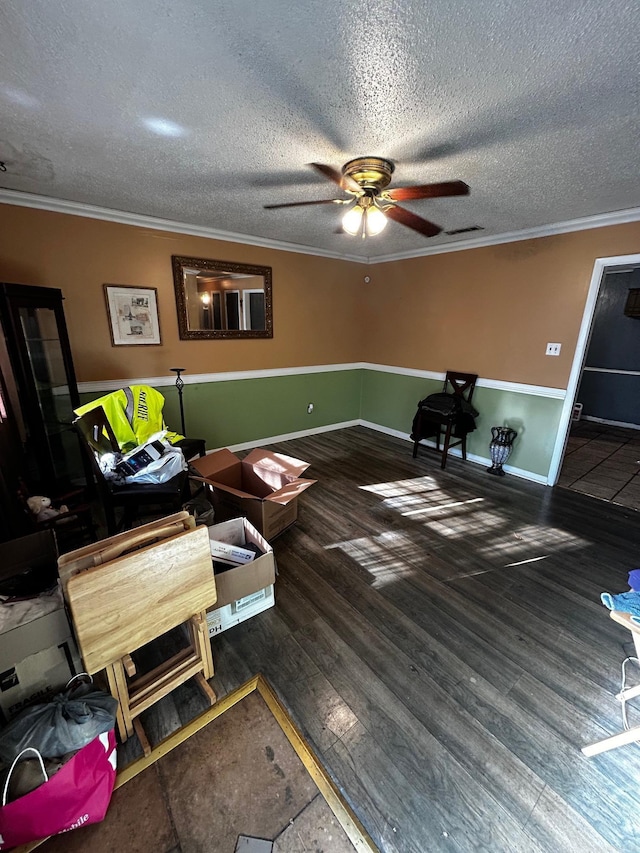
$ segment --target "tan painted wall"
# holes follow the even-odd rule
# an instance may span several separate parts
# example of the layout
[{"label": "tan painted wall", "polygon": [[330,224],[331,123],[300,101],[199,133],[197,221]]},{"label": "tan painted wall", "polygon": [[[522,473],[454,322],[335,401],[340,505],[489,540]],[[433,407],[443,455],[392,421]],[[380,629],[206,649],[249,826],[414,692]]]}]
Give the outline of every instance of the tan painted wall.
[{"label": "tan painted wall", "polygon": [[[65,297],[65,311],[78,381],[91,381],[167,375],[171,366],[182,366],[192,373],[202,373],[352,362],[360,360],[363,333],[358,304],[361,265],[346,262],[135,227],[74,216],[0,204],[0,281],[61,288]],[[171,254],[267,265],[273,267],[274,339],[242,340],[183,341],[179,340],[171,264]],[[103,283],[156,287],[158,291],[162,346],[112,347],[110,339],[103,288]]]},{"label": "tan painted wall", "polygon": [[[367,337],[361,357],[363,361],[444,372],[448,369],[477,373],[482,377],[566,389],[595,260],[601,257],[640,253],[640,223],[633,223],[377,265],[370,269],[371,283],[363,286],[364,316]],[[559,357],[545,356],[546,342],[560,342],[563,348]]]},{"label": "tan painted wall", "polygon": [[[191,373],[202,373],[365,361],[428,370],[469,370],[487,378],[566,388],[595,258],[640,253],[640,222],[366,267],[353,263],[188,236],[0,204],[0,280],[61,288],[66,298],[65,309],[79,382],[165,375],[171,366],[183,366]],[[178,334],[170,257],[176,254],[273,266],[274,339],[252,341],[180,341]],[[163,345],[159,347],[111,347],[103,293],[103,283],[157,287]],[[559,359],[543,355],[547,341],[563,343]],[[363,283],[364,272],[371,276],[370,284]]]}]

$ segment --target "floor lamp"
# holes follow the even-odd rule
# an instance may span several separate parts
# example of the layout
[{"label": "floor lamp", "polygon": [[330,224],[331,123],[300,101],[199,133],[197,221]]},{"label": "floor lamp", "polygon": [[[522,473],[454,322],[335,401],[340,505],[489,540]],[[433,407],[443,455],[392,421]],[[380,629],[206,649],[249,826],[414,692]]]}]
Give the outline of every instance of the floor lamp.
[{"label": "floor lamp", "polygon": [[182,436],[186,435],[185,419],[184,415],[183,398],[183,394],[184,382],[181,377],[181,373],[185,372],[186,368],[171,368],[170,371],[177,373],[175,385],[178,392],[180,412]]}]

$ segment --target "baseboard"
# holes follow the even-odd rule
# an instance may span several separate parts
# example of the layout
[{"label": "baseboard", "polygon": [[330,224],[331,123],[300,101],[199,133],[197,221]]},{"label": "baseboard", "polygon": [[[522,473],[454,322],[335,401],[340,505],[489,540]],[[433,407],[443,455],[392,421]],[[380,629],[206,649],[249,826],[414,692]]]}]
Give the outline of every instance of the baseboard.
[{"label": "baseboard", "polygon": [[[357,420],[356,420],[321,426],[315,428],[288,433],[275,436],[265,437],[259,439],[227,446],[232,451],[245,450],[295,439],[356,426],[360,425],[361,422]],[[211,453],[215,450],[208,450],[207,453]],[[214,448],[217,450],[222,448]]]},{"label": "baseboard", "polygon": [[[412,444],[410,434],[360,419],[326,425],[310,429],[273,436],[227,446],[233,452],[266,446],[294,439],[306,437],[356,426],[360,426],[398,438]],[[504,465],[505,472],[514,476],[544,485],[549,485],[547,477],[512,466]],[[486,468],[491,466],[490,458],[468,453],[466,460]],[[457,447],[450,451],[451,455],[461,458],[461,452]],[[431,441],[424,441],[426,445],[435,448],[435,443]],[[207,454],[212,453],[222,448],[216,448],[207,450]]]},{"label": "baseboard", "polygon": [[597,423],[605,425],[631,429],[640,430],[640,424],[621,422],[596,417],[588,415],[582,415],[580,420]]},{"label": "baseboard", "polygon": [[[364,420],[358,420],[345,425],[350,426],[357,425],[395,437],[413,444],[410,434]],[[544,485],[549,485],[547,477],[542,475],[512,466],[504,465],[504,472],[517,477]],[[475,464],[480,465],[486,468],[491,466],[491,459],[474,454],[467,453],[467,460]],[[457,457],[462,458],[461,452],[459,448],[450,449],[450,454]],[[435,449],[435,442],[427,440],[423,443]],[[322,429],[322,431],[329,431],[332,427]],[[340,429],[343,425],[336,425],[335,428]],[[307,434],[313,434],[313,432],[308,432]]]}]

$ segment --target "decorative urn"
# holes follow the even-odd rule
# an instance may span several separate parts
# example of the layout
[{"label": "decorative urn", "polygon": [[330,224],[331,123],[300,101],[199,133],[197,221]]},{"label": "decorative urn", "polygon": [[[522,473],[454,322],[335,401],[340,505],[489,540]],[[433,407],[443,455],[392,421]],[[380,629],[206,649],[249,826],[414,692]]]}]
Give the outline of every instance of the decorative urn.
[{"label": "decorative urn", "polygon": [[487,472],[499,476],[504,476],[505,474],[503,467],[511,453],[514,439],[517,437],[517,432],[511,428],[507,427],[500,427],[496,426],[491,428],[492,439],[489,446],[491,459],[492,463],[491,467],[487,468]]}]

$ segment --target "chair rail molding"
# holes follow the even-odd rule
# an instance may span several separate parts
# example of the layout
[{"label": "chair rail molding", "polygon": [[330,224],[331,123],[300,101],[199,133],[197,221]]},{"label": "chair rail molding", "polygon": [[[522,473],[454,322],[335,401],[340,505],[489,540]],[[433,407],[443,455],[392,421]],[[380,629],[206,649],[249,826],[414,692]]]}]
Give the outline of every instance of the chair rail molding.
[{"label": "chair rail molding", "polygon": [[[363,362],[329,364],[222,372],[216,373],[187,373],[182,377],[185,384],[200,384],[242,380],[304,375],[318,373],[358,370],[369,370],[443,382],[445,377],[445,372],[440,372]],[[175,385],[175,377],[167,375],[151,377],[133,377],[125,379],[86,381],[78,383],[79,393],[101,393],[116,390],[134,384],[145,384],[154,387],[166,387]],[[486,378],[480,378],[475,386],[497,390],[563,400],[567,394],[565,389]]]}]

